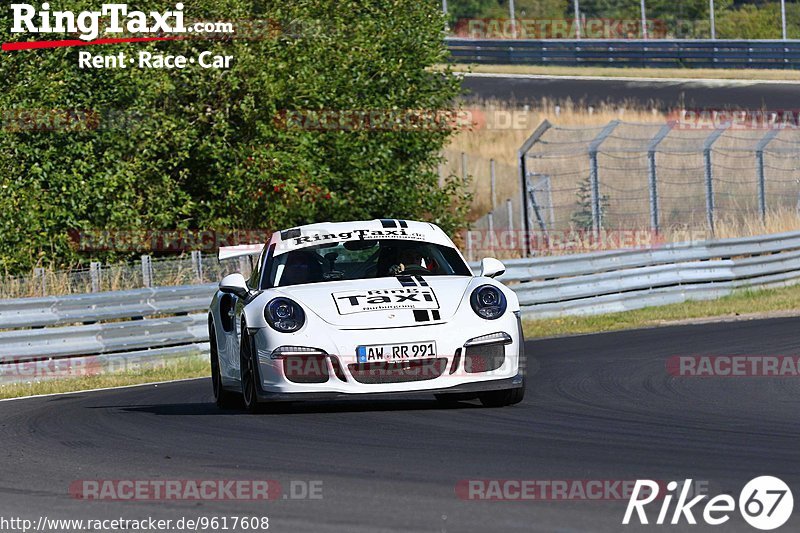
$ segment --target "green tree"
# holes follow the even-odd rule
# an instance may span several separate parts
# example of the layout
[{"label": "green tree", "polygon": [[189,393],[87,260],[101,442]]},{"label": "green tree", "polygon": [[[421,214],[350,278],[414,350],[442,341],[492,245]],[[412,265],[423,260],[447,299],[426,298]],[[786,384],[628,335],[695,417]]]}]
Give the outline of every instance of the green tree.
[{"label": "green tree", "polygon": [[[731,39],[780,39],[782,34],[781,27],[781,16],[779,3],[771,3],[760,6],[745,4],[737,8],[726,11],[719,16],[716,23],[718,38]],[[796,39],[800,37],[800,4],[794,3],[786,3],[787,37],[791,39]]]},{"label": "green tree", "polygon": [[[577,205],[578,209],[572,214],[570,219],[573,226],[580,230],[589,230],[593,229],[593,213],[592,204],[591,181],[589,176],[578,183],[578,189],[576,192]],[[607,211],[609,204],[609,196],[604,194],[599,197],[600,216],[600,220],[603,221],[603,214]]]},{"label": "green tree", "polygon": [[[91,47],[92,53],[137,55],[140,51],[195,56],[204,51],[234,57],[230,70],[201,69],[196,65],[183,70],[79,69],[78,54],[83,48],[1,52],[0,74],[6,88],[0,95],[0,109],[7,110],[0,136],[0,269],[19,271],[39,262],[64,264],[115,258],[114,254],[81,255],[71,246],[69,231],[103,228],[167,230],[171,229],[244,228],[277,229],[315,221],[383,217],[426,218],[453,232],[464,224],[467,196],[456,179],[439,188],[436,170],[440,152],[453,130],[452,126],[318,131],[288,127],[280,121],[285,112],[383,110],[439,110],[449,108],[461,89],[457,78],[430,68],[447,60],[442,38],[443,20],[436,4],[414,0],[288,0],[278,3],[249,0],[197,0],[186,3],[186,20],[266,20],[261,33],[228,40],[190,40]],[[19,128],[19,110],[88,112],[97,129],[80,120],[56,131]],[[64,0],[57,8],[74,10],[97,9],[96,1]],[[136,9],[163,11],[163,2],[144,0],[136,3]],[[5,41],[43,39],[42,35],[6,34]],[[10,10],[0,11],[0,27],[11,28]]]},{"label": "green tree", "polygon": [[488,13],[499,5],[497,0],[449,0],[447,4],[449,13],[452,21],[467,18],[483,18],[489,16]]}]

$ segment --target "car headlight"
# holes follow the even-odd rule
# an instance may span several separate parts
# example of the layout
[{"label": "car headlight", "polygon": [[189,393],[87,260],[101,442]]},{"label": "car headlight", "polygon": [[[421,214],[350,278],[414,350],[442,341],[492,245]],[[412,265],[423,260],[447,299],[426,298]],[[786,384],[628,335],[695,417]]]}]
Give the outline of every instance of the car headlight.
[{"label": "car headlight", "polygon": [[295,302],[287,298],[279,297],[270,301],[266,306],[264,312],[265,319],[270,326],[277,331],[285,333],[289,333],[297,331],[304,325],[305,319],[305,314],[302,308]]},{"label": "car headlight", "polygon": [[490,285],[482,285],[473,291],[470,298],[471,305],[476,314],[485,319],[492,320],[499,318],[505,313],[507,306],[507,301],[505,296],[501,290],[494,286]]}]

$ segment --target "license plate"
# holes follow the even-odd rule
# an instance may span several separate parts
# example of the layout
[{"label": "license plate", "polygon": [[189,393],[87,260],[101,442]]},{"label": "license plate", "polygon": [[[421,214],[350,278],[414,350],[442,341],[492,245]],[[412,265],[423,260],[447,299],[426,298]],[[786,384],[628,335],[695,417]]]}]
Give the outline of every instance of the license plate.
[{"label": "license plate", "polygon": [[358,362],[362,363],[432,358],[436,356],[436,343],[433,341],[396,344],[378,345],[372,345],[358,346],[356,352]]}]

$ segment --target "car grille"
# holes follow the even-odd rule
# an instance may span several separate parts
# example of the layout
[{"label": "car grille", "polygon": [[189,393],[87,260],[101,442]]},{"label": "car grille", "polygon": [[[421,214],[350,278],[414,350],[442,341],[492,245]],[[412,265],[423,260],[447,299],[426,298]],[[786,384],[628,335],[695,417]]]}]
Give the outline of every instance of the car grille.
[{"label": "car grille", "polygon": [[466,348],[464,358],[464,368],[467,373],[477,373],[495,370],[502,366],[505,358],[505,349],[504,344],[494,344],[480,345]]},{"label": "car grille", "polygon": [[284,373],[288,381],[295,383],[324,383],[328,381],[329,373],[325,355],[303,355],[301,356],[288,356],[283,358],[283,365]]},{"label": "car grille", "polygon": [[434,379],[442,375],[447,365],[447,358],[415,360],[398,362],[386,362],[355,364],[348,365],[349,372],[357,382],[364,384],[385,384],[410,382]]}]

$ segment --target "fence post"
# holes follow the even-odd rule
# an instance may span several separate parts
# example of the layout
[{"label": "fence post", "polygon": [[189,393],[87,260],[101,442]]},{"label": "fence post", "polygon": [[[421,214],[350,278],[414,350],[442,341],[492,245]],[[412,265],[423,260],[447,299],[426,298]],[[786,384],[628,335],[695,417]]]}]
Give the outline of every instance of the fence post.
[{"label": "fence post", "polygon": [[555,207],[553,199],[552,188],[552,183],[550,175],[545,175],[545,184],[547,191],[547,195],[549,211],[550,223],[550,230],[555,232]]},{"label": "fence post", "polygon": [[541,176],[539,180],[534,184],[528,187],[528,195],[527,199],[530,203],[534,215],[541,231],[544,237],[545,241],[549,243],[549,234],[548,229],[543,217],[542,210],[536,197],[536,191],[542,183],[547,184],[548,176],[533,173],[528,177]]},{"label": "fence post", "polygon": [[192,251],[191,254],[192,265],[193,271],[198,282],[203,283],[203,273],[202,256],[202,252],[198,250],[199,251]]},{"label": "fence post", "polygon": [[598,234],[602,226],[602,213],[599,186],[599,179],[597,158],[597,154],[602,143],[613,131],[620,123],[619,119],[609,122],[592,142],[589,147],[590,167],[590,178],[592,213],[592,225],[593,233]]},{"label": "fence post", "polygon": [[713,237],[715,232],[714,223],[714,209],[713,186],[713,177],[711,157],[711,151],[707,148],[704,152],[704,169],[705,177],[706,199],[707,223]]},{"label": "fence post", "polygon": [[595,151],[589,153],[590,159],[590,178],[591,200],[592,231],[596,234],[599,232],[602,223],[601,218],[598,169],[597,156],[597,152]]},{"label": "fence post", "polygon": [[93,293],[100,292],[101,286],[101,262],[91,262],[90,265],[91,290]]},{"label": "fence post", "polygon": [[656,159],[656,150],[661,141],[667,136],[676,123],[671,121],[663,126],[651,141],[648,147],[648,162],[649,184],[650,213],[651,217],[651,230],[657,233],[660,231],[659,222],[659,206]]},{"label": "fence post", "polygon": [[714,143],[725,131],[728,125],[724,125],[713,132],[705,139],[703,152],[704,156],[705,184],[706,192],[707,223],[713,237],[715,230],[715,208],[713,182],[713,170],[712,166],[711,151]]},{"label": "fence post", "polygon": [[487,216],[488,222],[489,244],[489,248],[492,253],[494,253],[495,247],[494,231],[494,227],[493,212],[490,211]]},{"label": "fence post", "polygon": [[495,163],[495,159],[490,159],[490,179],[491,201],[491,209],[493,212],[496,208],[496,184]]},{"label": "fence post", "polygon": [[468,181],[468,179],[467,156],[465,152],[461,152],[461,156],[462,178],[463,182],[465,185]]},{"label": "fence post", "polygon": [[152,261],[150,255],[141,255],[141,264],[143,280],[143,286],[147,288],[152,287],[153,281]]},{"label": "fence post", "polygon": [[777,135],[780,130],[774,129],[770,129],[759,141],[756,147],[756,156],[758,195],[758,199],[759,207],[762,223],[766,223],[766,205],[765,182],[764,163],[763,154],[766,147]]},{"label": "fence post", "polygon": [[545,119],[518,150],[518,157],[520,177],[521,229],[523,235],[522,256],[527,257],[529,252],[528,245],[528,236],[530,225],[528,214],[528,203],[527,192],[528,172],[526,160],[528,152],[532,147],[546,132],[552,125]]},{"label": "fence post", "polygon": [[39,281],[41,294],[43,296],[47,296],[46,276],[46,272],[44,268],[40,267],[36,267],[34,270],[34,278]]},{"label": "fence post", "polygon": [[512,232],[514,228],[513,219],[513,206],[511,198],[507,198],[506,202],[507,218],[508,230]]}]

